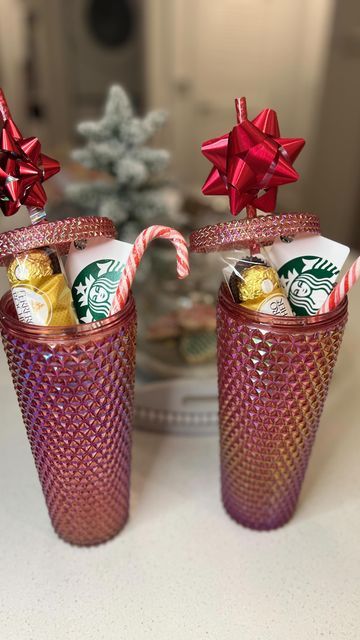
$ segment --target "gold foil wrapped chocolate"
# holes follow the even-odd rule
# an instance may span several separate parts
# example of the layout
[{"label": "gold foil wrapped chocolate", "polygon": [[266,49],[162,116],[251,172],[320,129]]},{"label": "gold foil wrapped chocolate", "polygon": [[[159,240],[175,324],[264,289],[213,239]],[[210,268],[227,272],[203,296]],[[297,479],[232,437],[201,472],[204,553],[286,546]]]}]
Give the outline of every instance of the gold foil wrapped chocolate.
[{"label": "gold foil wrapped chocolate", "polygon": [[238,303],[248,308],[260,312],[280,316],[293,316],[289,302],[282,287],[276,270],[261,259],[253,256],[238,261],[234,267],[228,283],[234,299]]},{"label": "gold foil wrapped chocolate", "polygon": [[21,254],[13,259],[9,265],[7,271],[7,275],[11,286],[16,286],[21,282],[44,278],[54,274],[54,269],[52,265],[51,257],[46,249],[40,250],[34,250],[29,253]]},{"label": "gold foil wrapped chocolate", "polygon": [[77,320],[74,312],[71,293],[61,269],[60,261],[55,250],[47,247],[20,254],[13,258],[7,268],[7,273],[17,314],[21,321],[31,324],[50,326],[67,326],[76,324]]}]

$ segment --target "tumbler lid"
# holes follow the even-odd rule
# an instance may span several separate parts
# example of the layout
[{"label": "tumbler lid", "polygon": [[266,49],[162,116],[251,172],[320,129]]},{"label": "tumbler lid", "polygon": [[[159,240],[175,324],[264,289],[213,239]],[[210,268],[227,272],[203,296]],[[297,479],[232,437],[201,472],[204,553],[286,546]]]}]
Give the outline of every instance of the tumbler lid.
[{"label": "tumbler lid", "polygon": [[90,216],[86,217],[68,218],[63,220],[39,222],[38,224],[11,230],[0,234],[0,266],[4,266],[12,256],[28,251],[46,246],[54,247],[62,254],[66,254],[72,242],[96,237],[113,238],[117,236],[116,228],[111,220],[105,217]]},{"label": "tumbler lid", "polygon": [[255,244],[266,246],[272,244],[277,237],[291,237],[299,233],[320,234],[320,222],[318,217],[314,214],[299,212],[264,215],[205,226],[190,234],[190,250],[199,253],[222,251],[237,248],[250,248]]}]

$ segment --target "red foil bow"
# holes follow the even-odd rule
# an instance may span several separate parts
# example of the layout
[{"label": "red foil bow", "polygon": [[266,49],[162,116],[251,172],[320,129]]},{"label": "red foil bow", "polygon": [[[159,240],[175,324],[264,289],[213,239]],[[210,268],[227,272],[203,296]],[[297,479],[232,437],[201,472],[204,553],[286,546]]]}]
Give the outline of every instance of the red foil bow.
[{"label": "red foil bow", "polygon": [[245,98],[236,101],[238,123],[230,133],[204,142],[202,146],[202,153],[214,166],[203,186],[202,191],[205,195],[229,195],[231,214],[236,215],[245,207],[255,207],[266,212],[273,212],[275,208],[278,186],[295,181],[300,177],[292,165],[305,144],[304,140],[300,138],[281,138],[276,111],[269,109],[265,109],[251,122],[247,119]]},{"label": "red foil bow", "polygon": [[12,119],[4,94],[0,88],[0,109],[3,125],[0,136],[0,207],[6,217],[15,214],[22,204],[30,208],[36,208],[43,209],[47,199],[42,183],[60,170],[60,165],[57,161],[42,153],[40,141],[36,137],[24,138]]}]

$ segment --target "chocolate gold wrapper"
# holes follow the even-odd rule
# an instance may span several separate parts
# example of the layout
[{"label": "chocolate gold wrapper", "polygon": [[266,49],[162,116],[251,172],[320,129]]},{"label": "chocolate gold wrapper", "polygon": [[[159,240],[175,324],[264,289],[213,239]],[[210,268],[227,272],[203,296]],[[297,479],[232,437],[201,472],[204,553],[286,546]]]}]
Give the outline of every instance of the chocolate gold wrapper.
[{"label": "chocolate gold wrapper", "polygon": [[238,261],[234,267],[228,283],[235,302],[255,311],[278,316],[293,316],[290,305],[280,283],[279,277],[275,269],[259,258],[254,257],[250,257]]},{"label": "chocolate gold wrapper", "polygon": [[31,324],[51,326],[68,326],[76,324],[77,320],[73,309],[71,293],[61,269],[59,258],[55,250],[48,247],[20,254],[12,259],[7,268],[7,273],[15,306],[19,319],[23,322]]}]

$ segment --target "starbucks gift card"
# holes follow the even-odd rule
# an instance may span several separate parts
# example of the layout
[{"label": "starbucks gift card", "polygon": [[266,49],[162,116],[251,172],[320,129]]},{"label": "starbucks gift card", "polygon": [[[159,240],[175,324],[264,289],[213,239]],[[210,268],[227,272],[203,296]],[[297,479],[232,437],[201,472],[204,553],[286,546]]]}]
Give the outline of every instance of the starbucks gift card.
[{"label": "starbucks gift card", "polygon": [[332,290],[349,252],[349,248],[343,245],[319,235],[302,235],[289,242],[278,239],[272,245],[264,250],[272,263],[277,268],[282,285],[286,291],[292,308],[295,314],[300,316],[315,315],[328,297]]},{"label": "starbucks gift card", "polygon": [[65,265],[65,270],[72,293],[75,309],[80,323],[89,323],[109,317],[113,300],[124,268],[133,245],[121,241],[110,239],[96,238],[91,240],[72,243]]}]

